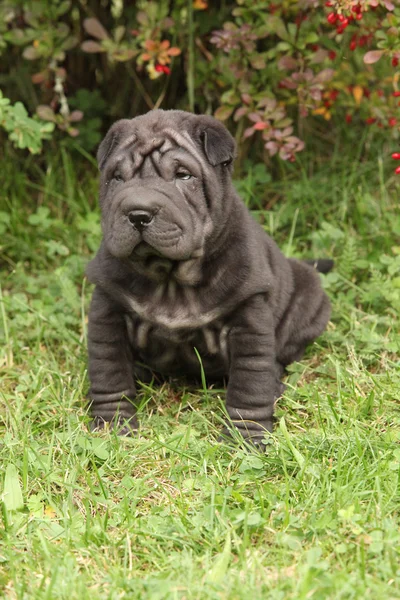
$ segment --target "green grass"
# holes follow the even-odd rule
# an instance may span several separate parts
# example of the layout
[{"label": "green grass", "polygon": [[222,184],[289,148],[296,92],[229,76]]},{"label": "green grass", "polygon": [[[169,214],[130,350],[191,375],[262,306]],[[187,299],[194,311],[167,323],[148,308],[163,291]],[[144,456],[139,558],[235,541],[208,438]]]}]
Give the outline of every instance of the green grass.
[{"label": "green grass", "polygon": [[336,147],[330,161],[319,161],[306,155],[301,164],[285,165],[281,182],[270,182],[264,168],[249,165],[247,178],[238,185],[246,201],[288,254],[299,256],[334,256],[336,269],[323,280],[333,304],[332,320],[325,334],[308,351],[304,360],[290,367],[285,395],[277,405],[277,426],[264,454],[217,442],[222,420],[224,391],[183,389],[177,381],[159,388],[143,387],[140,392],[141,434],[137,439],[120,439],[111,433],[90,434],[85,399],[88,385],[86,371],[86,313],[91,289],[83,278],[84,267],[100,241],[95,167],[81,156],[79,172],[68,152],[48,159],[44,169],[11,156],[2,163],[0,221],[1,304],[0,308],[1,444],[0,594],[8,599],[245,599],[400,599],[399,475],[400,471],[400,333],[400,249],[399,186],[384,168],[377,152],[360,147]]}]

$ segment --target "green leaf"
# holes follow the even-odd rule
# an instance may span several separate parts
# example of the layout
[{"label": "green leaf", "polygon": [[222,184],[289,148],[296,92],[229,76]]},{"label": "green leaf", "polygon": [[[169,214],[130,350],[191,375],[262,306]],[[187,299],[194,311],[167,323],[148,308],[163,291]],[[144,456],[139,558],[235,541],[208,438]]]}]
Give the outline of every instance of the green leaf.
[{"label": "green leaf", "polygon": [[15,511],[20,510],[24,507],[23,497],[18,474],[16,467],[11,463],[6,467],[4,486],[4,502],[5,506],[8,511]]},{"label": "green leaf", "polygon": [[107,442],[101,439],[94,438],[92,441],[92,450],[96,457],[103,461],[107,460],[109,457],[109,452],[106,447],[107,443]]},{"label": "green leaf", "polygon": [[207,577],[208,581],[215,583],[222,583],[227,572],[231,556],[231,538],[230,531],[228,531],[223,551],[216,557],[214,564]]},{"label": "green leaf", "polygon": [[279,38],[283,39],[287,39],[288,35],[285,25],[284,21],[280,18],[276,16],[272,15],[268,15],[268,20],[265,27],[265,34],[267,29],[272,33],[276,34]]},{"label": "green leaf", "polygon": [[80,298],[74,283],[67,274],[67,270],[61,267],[55,270],[55,274],[58,280],[61,290],[64,299],[67,305],[69,305],[71,309],[78,311],[80,307]]},{"label": "green leaf", "polygon": [[283,416],[280,420],[279,427],[293,456],[297,462],[301,469],[305,463],[305,459],[303,456],[295,447],[290,438],[289,434],[287,430],[285,420]]},{"label": "green leaf", "polygon": [[125,34],[125,32],[126,28],[123,26],[117,26],[114,32],[114,39],[117,44],[119,44],[122,40]]},{"label": "green leaf", "polygon": [[308,33],[305,39],[305,42],[308,44],[313,44],[319,41],[319,35],[315,32],[311,32],[309,33]]}]

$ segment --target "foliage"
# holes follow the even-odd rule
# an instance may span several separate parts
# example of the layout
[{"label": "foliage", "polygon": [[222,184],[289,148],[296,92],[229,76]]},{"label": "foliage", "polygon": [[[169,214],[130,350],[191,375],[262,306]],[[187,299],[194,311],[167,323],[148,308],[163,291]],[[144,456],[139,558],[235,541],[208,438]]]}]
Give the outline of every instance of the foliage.
[{"label": "foliage", "polygon": [[291,162],[317,132],[333,137],[340,121],[356,127],[366,123],[376,134],[381,129],[396,142],[399,136],[399,112],[400,5],[389,0],[294,0],[277,3],[272,1],[230,0],[219,7],[205,1],[145,2],[109,2],[88,6],[71,0],[26,2],[9,0],[1,6],[0,45],[4,63],[11,67],[2,77],[4,93],[14,101],[15,80],[26,106],[71,136],[78,136],[80,131],[94,131],[82,136],[81,141],[88,150],[94,146],[100,123],[91,121],[84,105],[72,101],[83,88],[100,95],[101,101],[109,110],[96,115],[104,129],[111,119],[133,116],[153,107],[193,109],[199,112],[213,113],[228,124],[238,141],[244,142],[244,154],[250,151],[260,160],[276,155]]}]

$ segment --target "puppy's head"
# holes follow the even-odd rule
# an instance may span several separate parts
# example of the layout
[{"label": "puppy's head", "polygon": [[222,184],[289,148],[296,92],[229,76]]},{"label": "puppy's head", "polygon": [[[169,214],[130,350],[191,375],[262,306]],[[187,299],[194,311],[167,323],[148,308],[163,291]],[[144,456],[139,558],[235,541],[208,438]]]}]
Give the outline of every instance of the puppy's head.
[{"label": "puppy's head", "polygon": [[203,256],[208,241],[218,235],[222,228],[229,208],[226,204],[231,183],[231,172],[235,149],[234,140],[224,126],[212,117],[195,115],[181,111],[168,111],[156,110],[130,120],[120,120],[112,126],[99,148],[97,157],[101,174],[100,198],[104,239],[109,252],[117,258],[151,262],[152,258],[163,258],[170,261],[189,261]]}]

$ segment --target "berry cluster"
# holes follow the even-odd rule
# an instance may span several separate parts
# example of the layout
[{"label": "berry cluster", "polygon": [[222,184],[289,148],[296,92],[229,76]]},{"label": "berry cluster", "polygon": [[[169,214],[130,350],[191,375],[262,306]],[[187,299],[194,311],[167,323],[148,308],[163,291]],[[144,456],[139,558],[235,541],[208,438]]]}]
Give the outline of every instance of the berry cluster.
[{"label": "berry cluster", "polygon": [[373,35],[371,34],[358,36],[357,34],[353,34],[350,41],[349,48],[351,51],[355,51],[357,47],[362,47],[367,45],[372,41]]},{"label": "berry cluster", "polygon": [[[346,15],[341,12],[332,12],[327,15],[327,20],[329,24],[336,26],[336,30],[337,34],[342,34],[351,22],[357,20],[361,20],[363,16],[362,12],[362,8],[360,4],[352,6],[350,11],[348,15]],[[333,2],[327,1],[324,6],[330,7],[334,6]]]}]

